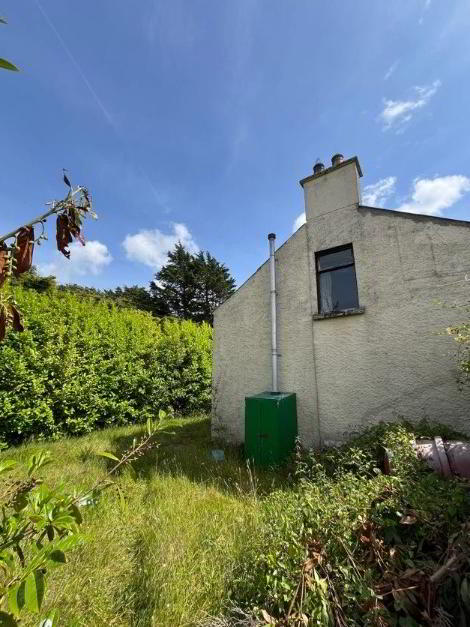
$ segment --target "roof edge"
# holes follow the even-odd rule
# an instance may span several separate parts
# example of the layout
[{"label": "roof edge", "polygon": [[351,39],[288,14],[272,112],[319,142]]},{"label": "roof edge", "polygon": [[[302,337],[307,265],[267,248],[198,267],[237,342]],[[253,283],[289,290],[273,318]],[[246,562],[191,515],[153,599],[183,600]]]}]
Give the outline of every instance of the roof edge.
[{"label": "roof edge", "polygon": [[[266,260],[241,284],[235,290],[225,301],[220,304],[215,308],[214,313],[217,311],[227,303],[259,272],[269,261],[269,255]],[[275,249],[275,254],[295,237],[300,231],[306,227],[306,223],[304,223],[283,242],[279,247]]]},{"label": "roof edge", "polygon": [[405,218],[419,220],[417,221],[428,220],[435,221],[442,224],[443,222],[468,227],[470,227],[470,221],[439,216],[432,216],[427,214],[413,213],[390,209],[369,206],[361,204],[357,205],[359,209],[364,209],[386,214],[391,214]]}]

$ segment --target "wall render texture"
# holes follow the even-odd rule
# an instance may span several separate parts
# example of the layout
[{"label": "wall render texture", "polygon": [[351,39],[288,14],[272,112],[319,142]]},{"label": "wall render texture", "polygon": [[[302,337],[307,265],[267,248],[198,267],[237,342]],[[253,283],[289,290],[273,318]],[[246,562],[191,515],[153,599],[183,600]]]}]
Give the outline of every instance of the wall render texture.
[{"label": "wall render texture", "polygon": [[[446,327],[464,318],[464,312],[449,305],[469,303],[470,286],[464,275],[470,272],[470,223],[420,216],[361,206],[359,180],[361,173],[357,158],[353,159],[303,180],[307,221],[276,253],[280,390],[297,394],[299,434],[305,445],[314,446],[344,440],[351,431],[379,421],[402,417],[412,420],[426,418],[447,423],[462,431],[470,431],[470,392],[458,390],[453,340],[444,334]],[[244,431],[244,397],[271,388],[269,270],[267,261],[215,314],[213,431],[233,442],[242,442]],[[364,314],[318,319],[315,252],[353,243],[360,306],[364,308]]]}]

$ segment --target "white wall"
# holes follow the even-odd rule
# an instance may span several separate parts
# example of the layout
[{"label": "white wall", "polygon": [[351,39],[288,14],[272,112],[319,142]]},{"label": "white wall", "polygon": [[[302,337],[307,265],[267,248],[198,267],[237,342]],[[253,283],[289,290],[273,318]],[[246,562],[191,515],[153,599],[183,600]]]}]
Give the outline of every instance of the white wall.
[{"label": "white wall", "polygon": [[[465,273],[470,273],[470,223],[435,219],[360,207],[359,170],[358,160],[352,159],[335,168],[304,180],[307,222],[276,252],[280,383],[280,391],[297,392],[299,432],[306,445],[344,440],[352,430],[380,420],[400,417],[416,420],[426,417],[470,432],[470,390],[459,391],[456,381],[455,343],[444,332],[446,327],[465,318],[465,312],[449,305],[470,302],[470,283],[464,281]],[[267,262],[216,312],[214,326],[214,431],[222,426],[228,439],[243,442],[245,396],[271,389],[269,273]],[[312,314],[318,313],[315,268],[315,251],[353,243],[360,304],[366,312],[359,315],[312,320]]]},{"label": "white wall", "polygon": [[319,217],[310,224],[313,251],[352,242],[355,256],[360,306],[366,307],[363,315],[314,321],[314,346],[317,368],[318,398],[322,437],[326,440],[343,440],[353,427],[402,416],[413,421],[424,417],[446,423],[470,433],[470,393],[459,391],[456,381],[455,342],[444,333],[446,327],[465,318],[464,310],[449,308],[454,303],[462,304],[470,302],[470,283],[464,281],[466,271],[470,272],[470,223],[456,223],[363,208],[348,208],[336,212],[328,218]]},{"label": "white wall", "polygon": [[[244,438],[244,400],[246,396],[271,389],[271,343],[269,267],[267,261],[230,299],[216,310],[214,324],[213,433],[234,442],[242,442]],[[278,309],[279,389],[284,392],[296,392],[299,433],[304,441],[313,445],[319,441],[312,334],[312,319],[306,234],[306,229],[303,225],[276,253]]]}]

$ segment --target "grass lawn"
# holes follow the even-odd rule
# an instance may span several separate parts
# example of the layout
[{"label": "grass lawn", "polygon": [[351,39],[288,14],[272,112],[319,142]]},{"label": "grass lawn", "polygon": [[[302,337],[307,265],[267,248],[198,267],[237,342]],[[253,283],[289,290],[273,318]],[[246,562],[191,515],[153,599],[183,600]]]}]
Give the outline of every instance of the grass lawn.
[{"label": "grass lawn", "polygon": [[[114,487],[102,493],[97,505],[82,508],[84,546],[69,554],[69,563],[49,574],[44,609],[58,607],[61,615],[61,624],[69,626],[95,625],[172,626],[194,625],[208,616],[218,615],[226,606],[232,584],[237,575],[234,569],[256,534],[260,506],[255,494],[269,491],[282,483],[282,477],[270,472],[258,473],[253,480],[238,450],[226,450],[225,462],[214,462],[211,457],[210,420],[203,417],[168,420],[168,434],[157,435],[159,446],[134,462],[137,480],[126,470],[116,479],[125,497],[124,507]],[[88,487],[105,474],[109,460],[95,455],[99,451],[109,451],[118,456],[143,434],[143,425],[99,431],[85,437],[54,442],[28,444],[6,452],[1,456],[25,461],[38,450],[49,450],[55,462],[42,469],[40,474],[48,484]],[[37,618],[24,619],[24,625],[37,625]]]},{"label": "grass lawn", "polygon": [[[234,624],[219,618],[230,615],[231,603],[256,612],[269,611],[279,625],[404,625],[408,626],[470,624],[470,606],[466,595],[470,585],[470,548],[468,538],[470,511],[469,482],[458,479],[446,480],[425,468],[416,458],[411,443],[415,435],[455,437],[441,425],[382,424],[372,427],[341,449],[299,454],[294,469],[295,477],[288,477],[287,470],[250,472],[237,449],[225,448],[225,462],[213,461],[209,418],[203,417],[170,420],[165,433],[157,433],[158,446],[132,463],[136,473],[126,469],[115,479],[123,499],[114,485],[103,492],[95,505],[82,507],[84,544],[69,554],[69,563],[49,573],[43,612],[58,607],[61,626],[104,626],[221,627]],[[105,475],[111,461],[96,454],[105,450],[119,457],[144,433],[143,425],[104,430],[88,436],[49,443],[31,443],[5,452],[0,456],[24,461],[40,450],[49,450],[55,461],[39,473],[48,484],[87,489]],[[393,452],[394,475],[384,475],[376,466],[378,444]],[[432,578],[453,555],[459,555],[459,566],[435,585]],[[20,624],[37,627],[37,616],[25,617]]]}]

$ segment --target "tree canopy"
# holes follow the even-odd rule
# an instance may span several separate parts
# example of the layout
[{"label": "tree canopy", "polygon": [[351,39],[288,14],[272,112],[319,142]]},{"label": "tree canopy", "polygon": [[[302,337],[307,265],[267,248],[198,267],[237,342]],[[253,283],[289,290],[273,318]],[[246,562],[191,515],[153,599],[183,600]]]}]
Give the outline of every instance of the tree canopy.
[{"label": "tree canopy", "polygon": [[162,311],[160,315],[168,315],[200,322],[205,321],[212,325],[214,309],[227,299],[235,290],[235,281],[226,266],[215,259],[210,253],[202,251],[194,256],[179,242],[173,251],[168,252],[168,262],[155,276],[155,280],[151,282],[150,289],[156,310]]},{"label": "tree canopy", "polygon": [[166,317],[174,317],[212,324],[214,311],[216,307],[227,299],[235,291],[235,281],[226,266],[218,261],[208,252],[202,251],[193,255],[180,242],[168,255],[168,262],[154,277],[150,284],[150,289],[136,285],[101,290],[96,288],[73,284],[57,285],[55,276],[41,276],[34,265],[19,277],[12,277],[12,284],[40,292],[56,289],[100,301],[105,300],[112,302],[120,307],[146,311],[159,318]]}]

